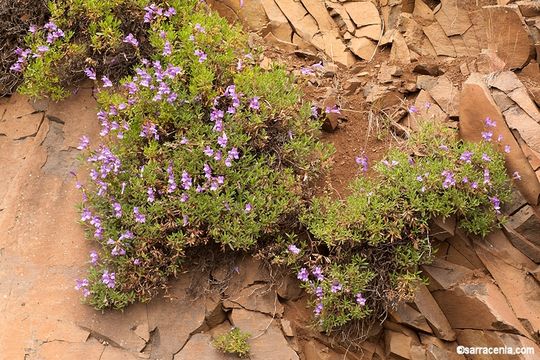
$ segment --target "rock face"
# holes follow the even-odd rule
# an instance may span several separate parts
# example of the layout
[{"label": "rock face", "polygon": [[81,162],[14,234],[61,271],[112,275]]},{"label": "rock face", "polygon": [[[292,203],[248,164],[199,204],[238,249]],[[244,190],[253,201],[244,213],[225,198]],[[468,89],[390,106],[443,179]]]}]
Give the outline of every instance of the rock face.
[{"label": "rock face", "polygon": [[298,360],[299,358],[296,352],[289,347],[288,343],[283,334],[277,321],[271,317],[260,313],[241,309],[234,309],[231,314],[231,321],[233,325],[239,328],[243,331],[250,333],[252,337],[249,342],[252,348],[250,358],[254,360]]}]

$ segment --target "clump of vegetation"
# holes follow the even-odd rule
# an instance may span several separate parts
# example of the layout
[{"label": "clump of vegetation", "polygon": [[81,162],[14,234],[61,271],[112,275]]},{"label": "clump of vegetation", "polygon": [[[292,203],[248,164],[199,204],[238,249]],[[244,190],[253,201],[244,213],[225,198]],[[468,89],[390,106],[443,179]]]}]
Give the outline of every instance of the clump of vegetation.
[{"label": "clump of vegetation", "polygon": [[[203,253],[213,244],[235,250],[254,250],[294,224],[303,206],[308,181],[316,177],[329,153],[328,148],[317,141],[320,122],[311,117],[310,104],[303,102],[289,75],[281,68],[266,72],[256,66],[252,55],[245,50],[246,39],[243,33],[196,1],[167,1],[167,7],[150,5],[145,16],[149,21],[148,39],[155,50],[151,58],[134,68],[134,75],[123,78],[118,89],[112,87],[112,81],[103,81],[97,96],[101,109],[97,115],[101,125],[101,141],[88,151],[90,139],[82,138],[80,148],[87,151],[85,158],[91,167],[89,182],[79,184],[84,196],[80,217],[90,237],[100,243],[101,249],[91,254],[92,265],[87,279],[80,280],[77,287],[82,289],[85,301],[97,308],[121,308],[134,301],[147,301],[166,285],[169,277],[177,274],[182,265],[189,263],[194,253]],[[95,69],[86,69],[93,78]]]},{"label": "clump of vegetation", "polygon": [[217,336],[213,342],[213,346],[220,351],[225,353],[237,355],[239,357],[248,357],[250,350],[250,346],[247,340],[252,336],[248,333],[242,331],[238,328],[234,328],[226,333]]},{"label": "clump of vegetation", "polygon": [[[18,92],[34,97],[49,97],[55,100],[65,98],[69,93],[66,88],[85,77],[84,68],[89,67],[95,69],[97,75],[115,81],[128,73],[144,56],[148,56],[151,49],[146,33],[150,23],[145,17],[152,9],[150,0],[57,0],[48,2],[49,21],[45,23],[31,23],[29,32],[24,39],[24,46],[17,49],[18,60],[10,67],[13,73],[24,72],[24,81]],[[167,18],[174,15],[166,7],[161,13],[161,17]]]},{"label": "clump of vegetation", "polygon": [[[378,175],[374,178],[359,177],[351,186],[353,193],[343,201],[326,198],[314,199],[312,207],[301,216],[312,237],[308,246],[289,246],[287,257],[290,263],[296,264],[303,287],[313,296],[314,311],[323,329],[329,331],[358,320],[374,319],[401,301],[410,300],[418,283],[423,281],[419,266],[431,261],[433,253],[430,235],[430,219],[455,216],[459,227],[471,234],[484,236],[500,223],[500,204],[509,198],[510,192],[504,164],[504,158],[491,141],[476,144],[459,141],[453,131],[427,123],[407,144],[405,149],[390,151],[386,159],[374,166]],[[367,159],[359,158],[358,163],[367,167]]]}]

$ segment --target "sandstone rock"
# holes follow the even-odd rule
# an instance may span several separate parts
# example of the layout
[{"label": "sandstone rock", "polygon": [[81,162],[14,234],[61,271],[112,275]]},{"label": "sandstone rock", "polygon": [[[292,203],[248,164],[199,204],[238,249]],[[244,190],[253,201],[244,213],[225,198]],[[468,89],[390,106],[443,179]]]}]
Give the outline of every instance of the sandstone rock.
[{"label": "sandstone rock", "polygon": [[274,35],[278,39],[289,42],[291,41],[292,33],[292,28],[284,14],[273,0],[261,0],[261,3],[267,16],[269,20],[269,26],[270,30]]},{"label": "sandstone rock", "polygon": [[224,300],[222,305],[227,309],[238,309],[242,308],[247,310],[256,311],[273,316],[280,316],[283,312],[283,305],[278,300],[275,290],[270,288],[268,284],[255,284],[241,290],[238,294]]},{"label": "sandstone rock", "polygon": [[390,314],[394,320],[398,323],[406,325],[414,328],[428,333],[433,333],[427,322],[424,316],[419,312],[409,305],[405,303],[400,303],[395,310],[390,311]]},{"label": "sandstone rock", "polygon": [[517,106],[512,106],[503,113],[509,128],[512,129],[516,129],[520,135],[525,141],[530,148],[540,153],[540,124],[538,123],[519,107]]},{"label": "sandstone rock", "polygon": [[299,47],[295,44],[290,42],[284,41],[278,38],[271,32],[270,32],[264,36],[264,39],[267,44],[275,45],[274,46],[288,52],[293,52]]},{"label": "sandstone rock", "polygon": [[377,8],[373,3],[369,2],[352,2],[348,3],[345,3],[344,6],[346,10],[357,27],[376,24],[381,24],[381,19],[378,12]]},{"label": "sandstone rock", "polygon": [[510,174],[518,171],[522,179],[521,181],[517,181],[515,185],[525,197],[530,204],[537,205],[540,194],[540,185],[534,173],[505,122],[498,108],[492,98],[488,90],[482,77],[478,74],[472,74],[469,78],[463,85],[460,100],[460,107],[459,111],[460,117],[459,128],[461,137],[466,140],[471,141],[482,141],[481,132],[484,127],[484,118],[489,117],[496,122],[496,126],[493,130],[493,137],[496,139],[500,134],[503,138],[504,145],[509,145],[511,150],[505,157],[507,169]]},{"label": "sandstone rock", "polygon": [[281,321],[281,325],[283,332],[286,335],[284,336],[292,337],[294,336],[294,332],[291,326],[291,325],[290,321],[286,319],[282,319]]},{"label": "sandstone rock", "polygon": [[[266,15],[265,9],[262,4],[261,0],[253,0],[246,2],[241,6],[237,12],[238,16],[247,27],[250,30],[254,31],[258,31],[263,28],[267,25],[269,20]],[[230,2],[237,3],[234,1],[226,1],[225,2]]]},{"label": "sandstone rock", "polygon": [[515,89],[507,95],[515,102],[515,103],[519,105],[524,112],[537,122],[540,122],[540,112],[537,108],[535,104],[529,96],[527,90],[522,84],[520,88]]},{"label": "sandstone rock", "polygon": [[448,37],[447,37],[439,23],[436,22],[428,26],[423,26],[423,31],[429,40],[435,51],[437,55],[444,56],[456,57],[456,51],[452,43]]},{"label": "sandstone rock", "polygon": [[355,93],[360,87],[366,83],[366,80],[363,79],[357,76],[356,76],[346,80],[345,84],[343,86],[343,91],[344,89],[346,95],[351,95]]},{"label": "sandstone rock", "polygon": [[[342,4],[336,3],[337,2],[326,1],[325,3],[327,8],[330,9],[330,14],[334,19],[334,21],[342,21],[344,25],[344,29],[341,31],[345,30],[350,33],[354,33],[356,28],[351,19],[348,13]],[[331,13],[334,12],[334,14]]]},{"label": "sandstone rock", "polygon": [[59,341],[55,341],[43,343],[37,350],[36,359],[49,359],[53,360],[70,359],[99,359],[104,350],[104,346],[100,342],[92,338],[87,341],[74,343]]},{"label": "sandstone rock", "polygon": [[205,300],[205,306],[206,310],[205,315],[205,323],[208,328],[212,328],[216,326],[226,320],[227,316],[223,308],[221,299],[219,294],[215,293],[210,293],[212,294],[208,294]]},{"label": "sandstone rock", "polygon": [[464,6],[465,4],[463,0],[441,0],[441,8],[435,15],[436,20],[441,26],[447,36],[457,35],[461,35],[471,27],[472,23],[468,15],[468,12]]},{"label": "sandstone rock", "polygon": [[251,347],[250,359],[255,360],[299,360],[298,355],[289,346],[276,320],[269,316],[263,314],[242,309],[234,309],[231,314],[231,320],[234,325],[244,331],[249,333],[253,336],[248,341]]},{"label": "sandstone rock", "polygon": [[[430,95],[428,91],[421,90],[415,100],[415,106],[419,109],[423,109],[424,113],[421,115],[426,118],[439,121],[443,120],[447,118],[447,114],[439,107],[435,101]],[[419,87],[418,83],[416,87]]]},{"label": "sandstone rock", "polygon": [[377,78],[380,83],[385,84],[390,83],[395,79],[393,78],[398,77],[403,74],[403,70],[400,68],[394,65],[388,65],[387,63],[383,63],[380,68],[378,74]]},{"label": "sandstone rock", "polygon": [[335,25],[332,19],[328,13],[325,6],[323,2],[316,0],[301,0],[302,3],[307,10],[314,18],[317,23],[320,30],[324,32],[324,31],[328,31],[334,29]]},{"label": "sandstone rock", "polygon": [[444,112],[448,114],[451,117],[457,117],[459,109],[459,94],[458,90],[447,77],[443,75],[439,77],[433,87],[427,90]]},{"label": "sandstone rock", "polygon": [[179,353],[174,356],[174,360],[190,360],[194,359],[207,360],[216,360],[237,359],[237,357],[232,355],[227,355],[215,349],[212,344],[212,339],[210,335],[202,333],[198,333],[191,336],[189,340]]},{"label": "sandstone rock", "polygon": [[302,295],[303,291],[298,280],[292,276],[285,276],[279,283],[276,291],[278,296],[283,299],[293,301],[297,299]]},{"label": "sandstone rock", "polygon": [[135,327],[134,330],[135,334],[145,341],[146,342],[148,342],[150,338],[150,333],[149,329],[148,322],[143,322]]},{"label": "sandstone rock", "polygon": [[510,308],[504,296],[495,285],[488,280],[483,278],[477,278],[459,282],[451,288],[446,290],[437,290],[433,292],[433,296],[443,311],[453,329],[478,329],[512,331],[517,333],[526,334],[525,330]]},{"label": "sandstone rock", "polygon": [[340,36],[336,29],[331,31],[329,31],[318,33],[312,38],[311,43],[317,48],[322,50],[331,58],[333,62],[340,64],[345,67],[351,66],[355,61],[353,54],[347,49]]},{"label": "sandstone rock", "polygon": [[516,188],[512,188],[511,197],[511,199],[502,206],[502,210],[505,214],[512,215],[518,211],[521,208],[527,204],[527,202],[522,195]]},{"label": "sandstone rock", "polygon": [[518,6],[521,13],[524,17],[533,17],[540,16],[540,5],[537,1],[533,1],[529,0],[530,1],[517,1],[516,3]]},{"label": "sandstone rock", "polygon": [[390,330],[385,330],[385,334],[386,356],[395,356],[406,359],[411,359],[410,349],[412,345],[412,339],[404,334],[402,333]]},{"label": "sandstone rock", "polygon": [[456,353],[456,351],[449,351],[445,349],[439,347],[433,344],[431,344],[426,347],[427,360],[465,360],[464,356]]},{"label": "sandstone rock", "polygon": [[505,62],[498,57],[494,50],[490,49],[482,49],[481,53],[478,56],[475,62],[478,72],[487,74],[503,70],[506,66]]},{"label": "sandstone rock", "polygon": [[503,229],[505,233],[514,246],[521,252],[537,264],[540,264],[540,246],[531,242],[526,238],[512,229],[505,226]]},{"label": "sandstone rock", "polygon": [[483,11],[486,21],[488,44],[489,48],[497,52],[497,55],[505,62],[508,69],[522,68],[529,58],[529,50],[531,42],[528,32],[524,27],[522,19],[517,7],[503,6],[484,6]]},{"label": "sandstone rock", "polygon": [[428,24],[432,23],[435,19],[435,17],[433,11],[427,6],[423,0],[416,0],[414,6],[413,15],[421,21]]},{"label": "sandstone rock", "polygon": [[473,272],[465,267],[445,261],[437,257],[430,265],[423,265],[422,268],[425,274],[428,275],[430,280],[428,288],[432,291],[450,289],[454,286],[473,277]]},{"label": "sandstone rock", "polygon": [[449,341],[455,341],[456,336],[445,315],[425,285],[420,285],[415,294],[414,302],[420,313],[422,313],[433,330],[434,334],[439,338]]},{"label": "sandstone rock", "polygon": [[527,205],[522,208],[510,218],[507,224],[508,228],[512,229],[519,233],[530,241],[539,246],[540,246],[540,217],[536,214],[534,210],[530,205]]},{"label": "sandstone rock", "polygon": [[275,0],[275,2],[291,24],[298,35],[308,42],[310,42],[314,35],[319,31],[316,20],[312,16],[308,14],[307,10],[303,7],[301,3],[293,0]]},{"label": "sandstone rock", "polygon": [[[476,254],[473,248],[472,244],[474,240],[471,240],[462,230],[458,229],[456,231],[456,236],[446,239],[450,246],[449,251],[449,255],[447,261],[460,265],[467,267],[473,270],[478,269],[483,269],[484,265],[483,264]],[[471,265],[470,267],[463,264],[463,265],[458,262],[453,261],[451,254],[454,250],[453,249],[466,259],[467,263]]]},{"label": "sandstone rock", "polygon": [[370,25],[364,26],[356,30],[354,35],[357,37],[361,38],[362,37],[366,37],[372,40],[376,41],[380,40],[381,34],[381,27],[378,23],[374,25]]},{"label": "sandstone rock", "polygon": [[117,348],[110,346],[105,346],[104,350],[99,359],[100,360],[137,360],[141,359],[144,355],[140,356],[141,354],[134,355],[134,354],[122,349]]},{"label": "sandstone rock", "polygon": [[[540,314],[538,310],[540,307],[540,288],[533,277],[528,273],[527,268],[531,270],[535,268],[535,264],[516,250],[502,232],[499,232],[499,237],[505,245],[501,246],[501,241],[493,242],[488,238],[485,246],[479,244],[475,247],[478,255],[485,265],[497,283],[517,317],[528,331],[530,335],[538,337],[540,334]],[[508,256],[517,255],[523,257],[520,262],[529,261],[528,267],[520,269],[516,266],[516,262],[514,258]],[[504,247],[507,251],[501,250]]]},{"label": "sandstone rock", "polygon": [[150,329],[155,329],[153,333],[154,339],[160,345],[151,349],[151,358],[156,358],[171,359],[173,355],[179,351],[192,333],[203,327],[206,313],[206,307],[204,301],[195,301],[188,296],[186,291],[191,283],[191,279],[187,275],[178,277],[179,279],[171,283],[171,288],[170,299],[160,298],[153,299],[147,306],[148,312],[148,323]]},{"label": "sandstone rock", "polygon": [[393,37],[392,47],[390,54],[390,62],[395,63],[409,64],[411,61],[411,55],[405,39],[401,33],[397,32]]},{"label": "sandstone rock", "polygon": [[[518,347],[529,346],[536,350],[535,353],[537,353],[538,346],[525,337],[513,334],[509,334],[500,332],[468,329],[458,331],[458,340],[459,344],[468,347],[511,347],[516,348]],[[484,358],[489,359],[498,359],[503,358],[525,360],[534,360],[530,356],[497,354],[487,358],[488,355],[469,355],[475,359],[480,359]]]},{"label": "sandstone rock", "polygon": [[[432,64],[424,63],[420,63],[422,64],[418,64],[413,68],[413,72],[422,75],[428,75],[434,77],[440,76],[440,75],[444,74],[440,67],[437,63]],[[434,78],[433,86],[436,80]]]},{"label": "sandstone rock", "polygon": [[375,55],[377,48],[376,44],[372,41],[366,38],[352,38],[348,46],[351,51],[356,55],[361,58],[365,60],[369,60]]},{"label": "sandstone rock", "polygon": [[491,94],[495,102],[499,108],[501,112],[503,112],[507,110],[514,105],[515,105],[515,102],[511,99],[502,91],[493,88],[491,92]]},{"label": "sandstone rock", "polygon": [[[302,343],[302,349],[306,360],[359,360],[358,357],[353,354],[353,352],[348,352],[344,355],[345,354],[340,353],[320,342],[314,339],[311,339]],[[364,351],[363,354],[366,359],[371,359],[373,354],[372,352],[361,349]],[[362,356],[362,360],[364,359]]]}]

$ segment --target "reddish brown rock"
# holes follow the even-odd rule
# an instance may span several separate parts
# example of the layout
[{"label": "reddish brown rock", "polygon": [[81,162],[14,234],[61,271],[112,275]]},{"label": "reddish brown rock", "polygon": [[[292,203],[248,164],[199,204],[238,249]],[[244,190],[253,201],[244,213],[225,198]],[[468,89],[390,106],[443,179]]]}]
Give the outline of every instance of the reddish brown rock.
[{"label": "reddish brown rock", "polygon": [[377,47],[375,43],[369,39],[365,38],[353,38],[349,43],[348,47],[354,54],[361,58],[365,60],[369,60],[375,55]]},{"label": "reddish brown rock", "polygon": [[540,193],[540,184],[528,162],[505,122],[503,117],[488,90],[481,75],[473,73],[463,85],[460,100],[460,107],[459,112],[460,116],[459,129],[461,137],[466,140],[478,142],[482,140],[481,133],[483,131],[485,118],[489,117],[496,122],[496,126],[493,130],[493,137],[496,139],[500,134],[503,138],[504,145],[510,145],[510,153],[505,158],[508,171],[511,174],[517,170],[523,180],[515,182],[515,185],[525,197],[530,204],[538,204]]},{"label": "reddish brown rock", "polygon": [[433,97],[442,110],[446,113],[451,117],[457,117],[459,109],[459,92],[458,90],[447,77],[443,75],[438,78],[433,87],[428,90],[429,94]]},{"label": "reddish brown rock", "polygon": [[437,55],[443,56],[456,57],[456,51],[452,43],[443,30],[439,23],[436,22],[428,26],[423,26],[423,31],[429,40],[429,41],[434,48]]},{"label": "reddish brown rock", "polygon": [[268,25],[271,31],[277,39],[284,41],[291,42],[292,34],[292,28],[284,14],[273,0],[261,0],[261,3],[267,16],[269,20],[269,24]]},{"label": "reddish brown rock", "polygon": [[531,242],[526,238],[512,229],[505,226],[504,225],[503,229],[508,238],[517,249],[537,264],[540,264],[540,246]]},{"label": "reddish brown rock", "polygon": [[488,280],[483,278],[476,278],[460,282],[449,289],[443,290],[437,290],[432,293],[450,323],[454,329],[478,329],[512,331],[523,334],[527,333],[512,311],[505,298],[498,288]]},{"label": "reddish brown rock", "polygon": [[348,2],[343,5],[357,27],[360,27],[368,25],[379,24],[381,23],[381,19],[377,7],[373,3],[369,2]]},{"label": "reddish brown rock", "polygon": [[452,341],[456,339],[455,334],[445,315],[425,285],[420,285],[415,294],[415,298],[414,302],[420,313],[422,313],[428,322],[436,336],[447,341]]},{"label": "reddish brown rock", "polygon": [[223,307],[227,309],[238,309],[242,308],[247,310],[256,311],[273,316],[280,316],[283,312],[283,305],[279,302],[275,290],[270,288],[269,284],[255,284],[241,290],[237,295],[229,297],[223,301]]},{"label": "reddish brown rock", "polygon": [[527,205],[522,208],[510,218],[507,224],[508,228],[512,229],[519,233],[530,241],[539,246],[540,246],[540,217],[536,214],[534,210],[530,205]]},{"label": "reddish brown rock", "polygon": [[435,15],[436,20],[441,26],[447,36],[457,35],[461,35],[467,31],[472,25],[472,23],[468,15],[468,12],[464,5],[466,5],[466,0],[441,0],[441,6]]},{"label": "reddish brown rock", "polygon": [[386,356],[395,356],[399,358],[407,359],[411,359],[410,349],[413,343],[411,338],[402,333],[390,330],[385,330],[385,334]]},{"label": "reddish brown rock", "polygon": [[394,63],[409,64],[411,61],[411,55],[407,44],[402,34],[397,31],[393,37],[392,46],[390,54],[390,62]]},{"label": "reddish brown rock", "polygon": [[248,341],[251,347],[250,359],[255,360],[299,360],[298,355],[289,346],[282,332],[278,322],[271,317],[258,312],[255,312],[242,309],[234,309],[231,314],[231,320],[234,326],[238,327],[243,331],[250,333],[252,337]]},{"label": "reddish brown rock", "polygon": [[409,326],[414,328],[428,333],[432,333],[432,330],[428,324],[424,316],[419,312],[409,305],[405,303],[400,303],[395,310],[391,310],[390,313],[391,316],[395,322]]},{"label": "reddish brown rock", "polygon": [[465,267],[445,261],[441,259],[437,258],[429,265],[423,265],[422,267],[425,274],[429,277],[430,281],[428,286],[431,291],[449,289],[458,284],[472,278],[474,274],[472,271]]},{"label": "reddish brown rock", "polygon": [[212,343],[211,335],[202,333],[193,334],[181,351],[174,355],[174,360],[190,360],[194,359],[207,360],[218,360],[237,359],[237,357],[233,355],[227,355],[215,349]]},{"label": "reddish brown rock", "polygon": [[506,68],[511,69],[520,68],[525,65],[529,57],[531,42],[529,34],[525,28],[521,16],[517,7],[505,6],[484,6],[483,11],[487,32],[488,43],[489,48],[495,51],[500,59],[505,62]]}]

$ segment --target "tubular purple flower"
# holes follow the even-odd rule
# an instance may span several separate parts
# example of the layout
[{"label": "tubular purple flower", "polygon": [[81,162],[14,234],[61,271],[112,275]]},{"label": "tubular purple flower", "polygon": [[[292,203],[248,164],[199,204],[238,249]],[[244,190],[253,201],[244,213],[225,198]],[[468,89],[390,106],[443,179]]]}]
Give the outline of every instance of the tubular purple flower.
[{"label": "tubular purple flower", "polygon": [[168,56],[172,54],[172,47],[169,41],[165,41],[163,52],[163,56]]},{"label": "tubular purple flower", "polygon": [[357,164],[361,166],[362,168],[362,170],[365,174],[368,170],[368,160],[367,156],[363,155],[359,156],[357,156],[355,160]]},{"label": "tubular purple flower", "polygon": [[496,125],[496,121],[492,120],[490,117],[486,117],[485,122],[486,127],[495,127]]},{"label": "tubular purple flower", "polygon": [[102,77],[103,85],[104,88],[111,87],[113,86],[112,82],[110,81],[108,77],[104,76]]},{"label": "tubular purple flower", "polygon": [[300,249],[295,245],[294,244],[290,244],[288,247],[288,251],[291,253],[296,255],[300,253]]},{"label": "tubular purple flower", "polygon": [[120,204],[121,203],[115,202],[113,204],[113,209],[115,213],[116,214],[114,214],[116,218],[120,218],[122,215],[122,208]]},{"label": "tubular purple flower", "polygon": [[511,149],[510,145],[505,145],[504,148],[504,152],[506,153],[510,153]]},{"label": "tubular purple flower", "polygon": [[150,202],[150,203],[155,201],[155,190],[151,187],[150,186],[147,190],[147,196],[148,194],[147,201]]},{"label": "tubular purple flower", "polygon": [[366,302],[366,300],[363,296],[362,293],[357,293],[356,296],[356,300],[357,304],[359,304],[361,306],[365,306]]},{"label": "tubular purple flower", "polygon": [[90,141],[89,137],[85,135],[83,135],[80,139],[79,145],[78,145],[77,149],[82,150],[84,150],[88,148]]},{"label": "tubular purple flower", "polygon": [[113,272],[109,272],[108,270],[104,270],[103,274],[102,275],[102,283],[106,285],[107,285],[108,288],[114,288],[115,286],[115,273]]},{"label": "tubular purple flower", "polygon": [[225,132],[223,132],[221,136],[218,137],[218,141],[217,141],[219,145],[223,148],[227,146],[228,138]]},{"label": "tubular purple flower", "polygon": [[198,56],[199,57],[198,61],[200,62],[198,63],[203,63],[207,58],[207,54],[205,53],[201,50],[198,49],[194,51],[194,55]]},{"label": "tubular purple flower", "polygon": [[500,199],[495,196],[491,197],[490,196],[490,200],[493,205],[494,208],[497,214],[500,214]]},{"label": "tubular purple flower", "polygon": [[124,43],[126,43],[130,44],[135,47],[137,47],[139,46],[139,42],[138,41],[132,33],[129,33],[123,40]]},{"label": "tubular purple flower", "polygon": [[317,299],[321,299],[324,295],[323,288],[319,286],[319,287],[316,288],[314,294],[315,292],[315,294],[317,298]]},{"label": "tubular purple flower", "polygon": [[322,270],[320,266],[316,266],[312,271],[312,273],[318,281],[322,281],[324,280],[324,276]]},{"label": "tubular purple flower", "polygon": [[138,207],[134,207],[133,210],[135,221],[135,222],[140,223],[144,223],[146,222],[146,218],[145,215],[141,214]]},{"label": "tubular purple flower", "polygon": [[183,190],[188,190],[191,188],[192,184],[192,179],[187,171],[183,171],[181,180],[182,186],[185,189]]},{"label": "tubular purple flower", "polygon": [[323,305],[320,301],[320,303],[317,303],[314,309],[314,313],[316,316],[320,316],[321,312],[322,314],[323,309]]},{"label": "tubular purple flower", "polygon": [[334,281],[331,286],[331,291],[332,293],[336,293],[342,290],[342,286],[339,282],[335,281]]},{"label": "tubular purple flower", "polygon": [[518,171],[516,171],[512,174],[512,178],[515,180],[521,180],[521,177]]},{"label": "tubular purple flower", "polygon": [[482,137],[485,141],[490,142],[492,140],[493,134],[493,133],[489,131],[486,131],[481,133]]},{"label": "tubular purple flower", "polygon": [[96,73],[94,69],[92,68],[86,68],[84,71],[86,76],[90,79],[92,80],[96,80]]},{"label": "tubular purple flower", "polygon": [[248,213],[252,211],[252,205],[249,203],[248,202],[245,206],[245,210],[244,208],[245,213]]},{"label": "tubular purple flower", "polygon": [[259,101],[260,97],[256,96],[251,99],[249,104],[249,108],[255,110],[259,110],[260,106]]},{"label": "tubular purple flower", "polygon": [[471,163],[471,161],[473,153],[469,151],[464,151],[460,157],[460,160],[465,162],[467,163]]},{"label": "tubular purple flower", "polygon": [[301,268],[297,275],[297,277],[300,281],[305,282],[307,282],[309,278],[309,273],[307,269],[305,268]]}]

